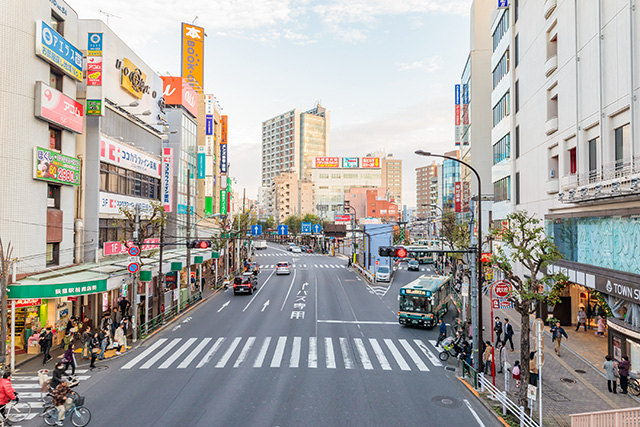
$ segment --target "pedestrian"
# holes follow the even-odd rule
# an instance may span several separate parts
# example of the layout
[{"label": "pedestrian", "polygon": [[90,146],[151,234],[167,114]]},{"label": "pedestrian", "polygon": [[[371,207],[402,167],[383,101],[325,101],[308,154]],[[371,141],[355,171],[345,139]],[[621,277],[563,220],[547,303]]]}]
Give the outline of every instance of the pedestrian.
[{"label": "pedestrian", "polygon": [[512,327],[510,323],[509,324],[509,319],[505,318],[504,321],[504,333],[503,346],[507,347],[506,346],[506,342],[509,341],[511,349],[510,351],[513,352],[514,350],[514,345],[512,340],[514,332]]},{"label": "pedestrian", "polygon": [[95,332],[93,337],[91,338],[90,342],[90,346],[91,358],[90,367],[91,369],[95,368],[95,362],[98,357],[98,355],[100,351],[101,342],[100,341],[98,332]]},{"label": "pedestrian", "polygon": [[597,325],[597,329],[596,336],[600,336],[600,337],[604,338],[604,335],[606,327],[604,316],[600,314],[598,317]]},{"label": "pedestrian", "polygon": [[101,350],[98,356],[98,360],[103,360],[104,358],[104,354],[109,342],[109,329],[105,327],[101,332],[99,335],[100,344],[100,348]]},{"label": "pedestrian", "polygon": [[516,384],[515,382],[515,387],[518,388],[520,387],[521,376],[520,363],[519,361],[515,361],[514,364],[512,371],[512,376],[514,380],[515,378]]},{"label": "pedestrian", "polygon": [[85,331],[82,336],[82,342],[83,346],[82,355],[82,359],[89,359],[90,357],[90,343],[93,336],[91,332],[91,326],[86,326]]},{"label": "pedestrian", "polygon": [[492,372],[492,368],[491,370],[493,358],[493,348],[490,341],[486,341],[485,343],[486,345],[482,356],[484,364],[484,370],[485,374],[490,375]]},{"label": "pedestrian", "polygon": [[74,343],[71,343],[71,344],[63,356],[62,361],[65,365],[64,369],[65,373],[66,371],[71,366],[72,370],[71,376],[75,375],[76,366],[75,355],[74,351],[75,347]]},{"label": "pedestrian", "polygon": [[119,303],[120,311],[123,318],[128,315],[129,307],[130,309],[131,304],[127,299],[126,297],[122,297],[121,301]]},{"label": "pedestrian", "polygon": [[618,363],[618,371],[620,379],[621,394],[628,394],[628,381],[629,373],[631,368],[631,364],[628,356],[623,356],[622,361]]},{"label": "pedestrian", "polygon": [[118,324],[117,319],[117,309],[116,311],[115,309],[111,311],[110,320],[111,336],[114,336]]},{"label": "pedestrian", "polygon": [[603,367],[605,370],[605,376],[607,380],[608,391],[615,394],[617,393],[616,368],[615,363],[612,359],[610,355],[605,355],[605,361]]},{"label": "pedestrian", "polygon": [[493,331],[496,333],[496,345],[498,345],[501,341],[501,337],[503,330],[502,324],[499,317],[497,315],[495,318]]},{"label": "pedestrian", "polygon": [[553,328],[551,328],[552,337],[552,341],[555,342],[555,351],[558,356],[560,356],[560,348],[563,335],[567,341],[568,340],[568,336],[565,331],[561,326],[560,322],[558,321]]},{"label": "pedestrian", "polygon": [[39,342],[41,349],[44,354],[43,361],[44,366],[48,361],[52,359],[50,352],[53,340],[53,335],[50,326],[46,326],[48,327],[42,332],[40,337]]},{"label": "pedestrian", "polygon": [[530,353],[529,371],[530,373],[529,379],[529,383],[534,386],[537,387],[538,382],[539,374],[536,357],[536,351],[534,351]]},{"label": "pedestrian", "polygon": [[585,333],[587,331],[586,320],[586,313],[583,306],[579,306],[579,311],[577,315],[577,325],[576,330],[577,332],[582,324],[584,328]]},{"label": "pedestrian", "polygon": [[436,346],[440,345],[441,341],[445,339],[447,334],[447,330],[446,325],[441,318],[439,320],[438,318],[439,330],[439,336],[437,341]]},{"label": "pedestrian", "polygon": [[498,373],[503,373],[503,371],[508,371],[509,367],[508,358],[508,352],[504,346],[503,347],[502,343],[498,343],[497,346],[499,350],[499,369]]},{"label": "pedestrian", "polygon": [[[116,350],[116,355],[120,355],[121,350],[123,346],[124,340],[125,342],[125,337],[122,324],[120,324],[117,328],[114,337],[114,347]],[[126,345],[125,347],[125,352],[126,350]]]}]

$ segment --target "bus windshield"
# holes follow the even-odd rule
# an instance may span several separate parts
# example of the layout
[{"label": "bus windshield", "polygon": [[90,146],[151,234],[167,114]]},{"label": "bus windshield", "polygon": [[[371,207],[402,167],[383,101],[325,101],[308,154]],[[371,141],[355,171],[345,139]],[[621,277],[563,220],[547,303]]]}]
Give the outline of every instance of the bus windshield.
[{"label": "bus windshield", "polygon": [[400,295],[399,307],[401,311],[417,312],[426,313],[430,313],[432,309],[430,299],[425,296],[414,296]]}]

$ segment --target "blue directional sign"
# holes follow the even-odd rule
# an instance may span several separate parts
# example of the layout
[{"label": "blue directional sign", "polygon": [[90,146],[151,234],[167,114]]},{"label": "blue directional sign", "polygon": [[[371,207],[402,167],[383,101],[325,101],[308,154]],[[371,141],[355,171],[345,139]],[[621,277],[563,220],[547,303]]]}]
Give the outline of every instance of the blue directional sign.
[{"label": "blue directional sign", "polygon": [[312,228],[312,223],[310,222],[302,222],[301,225],[301,233],[304,234],[311,234]]},{"label": "blue directional sign", "polygon": [[288,226],[286,225],[278,225],[278,235],[288,235]]},{"label": "blue directional sign", "polygon": [[313,224],[312,229],[314,234],[318,234],[322,232],[322,228],[320,224]]},{"label": "blue directional sign", "polygon": [[508,2],[508,0],[498,0],[498,8],[507,8],[509,7]]},{"label": "blue directional sign", "polygon": [[251,228],[251,235],[258,236],[262,234],[262,226],[260,225],[252,225]]}]

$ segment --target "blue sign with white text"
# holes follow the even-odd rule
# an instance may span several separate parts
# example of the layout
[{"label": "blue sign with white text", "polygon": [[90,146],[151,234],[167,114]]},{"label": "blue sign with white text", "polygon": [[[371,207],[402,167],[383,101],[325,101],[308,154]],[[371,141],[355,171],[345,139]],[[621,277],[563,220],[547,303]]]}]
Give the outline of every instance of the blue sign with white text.
[{"label": "blue sign with white text", "polygon": [[197,157],[197,178],[199,179],[203,179],[205,178],[206,166],[206,154],[203,152],[198,152]]},{"label": "blue sign with white text", "polygon": [[223,175],[227,173],[227,144],[221,144],[220,147],[220,171]]},{"label": "blue sign with white text", "polygon": [[459,84],[456,84],[455,87],[455,105],[460,105],[460,89],[461,89]]},{"label": "blue sign with white text", "polygon": [[508,8],[508,0],[498,0],[498,8]]},{"label": "blue sign with white text", "polygon": [[258,236],[262,234],[262,226],[260,225],[252,225],[251,228],[251,235]]},{"label": "blue sign with white text", "polygon": [[88,39],[87,56],[102,56],[103,44],[103,33],[88,33]]},{"label": "blue sign with white text", "polygon": [[304,234],[311,234],[312,229],[312,225],[311,222],[302,222],[301,225],[301,233]]},{"label": "blue sign with white text", "polygon": [[322,228],[320,224],[313,224],[312,229],[314,234],[318,234],[322,232]]},{"label": "blue sign with white text", "polygon": [[278,225],[278,235],[288,235],[288,226],[286,225]]},{"label": "blue sign with white text", "polygon": [[206,128],[205,126],[206,135],[213,135],[213,126],[214,122],[213,119],[213,115],[206,115]]},{"label": "blue sign with white text", "polygon": [[42,20],[38,20],[36,24],[36,54],[59,68],[74,78],[79,81],[83,81],[83,54],[73,45],[51,27]]}]

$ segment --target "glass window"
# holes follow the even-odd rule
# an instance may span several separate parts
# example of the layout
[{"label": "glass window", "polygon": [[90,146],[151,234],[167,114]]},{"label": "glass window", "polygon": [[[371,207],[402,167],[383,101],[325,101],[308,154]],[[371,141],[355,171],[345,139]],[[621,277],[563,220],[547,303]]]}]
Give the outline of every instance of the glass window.
[{"label": "glass window", "polygon": [[501,179],[494,183],[494,202],[506,201],[510,200],[510,176]]},{"label": "glass window", "polygon": [[495,89],[502,79],[509,71],[509,51],[508,48],[498,63],[493,71],[493,88]]},{"label": "glass window", "polygon": [[501,138],[496,144],[493,145],[493,165],[497,164],[506,159],[510,158],[510,133]]},{"label": "glass window", "polygon": [[519,126],[516,126],[515,131],[515,158],[519,158],[520,154],[520,130]]},{"label": "glass window", "polygon": [[493,51],[495,51],[501,40],[504,35],[509,27],[509,12],[507,9],[503,14],[492,36],[493,40]]},{"label": "glass window", "polygon": [[515,35],[514,49],[515,63],[515,67],[517,67],[519,63],[519,35]]},{"label": "glass window", "polygon": [[515,201],[516,205],[520,204],[520,174],[518,171],[515,176]]},{"label": "glass window", "polygon": [[496,104],[493,109],[493,126],[495,127],[501,121],[510,114],[510,107],[509,92],[507,92]]},{"label": "glass window", "polygon": [[60,151],[61,149],[61,144],[62,134],[60,130],[55,128],[51,126],[49,126],[49,147],[50,149]]},{"label": "glass window", "polygon": [[58,265],[59,263],[59,243],[47,243],[46,248],[46,264],[47,266]]},{"label": "glass window", "polygon": [[594,173],[597,169],[597,152],[598,138],[595,138],[588,141],[588,153],[589,171]]}]

